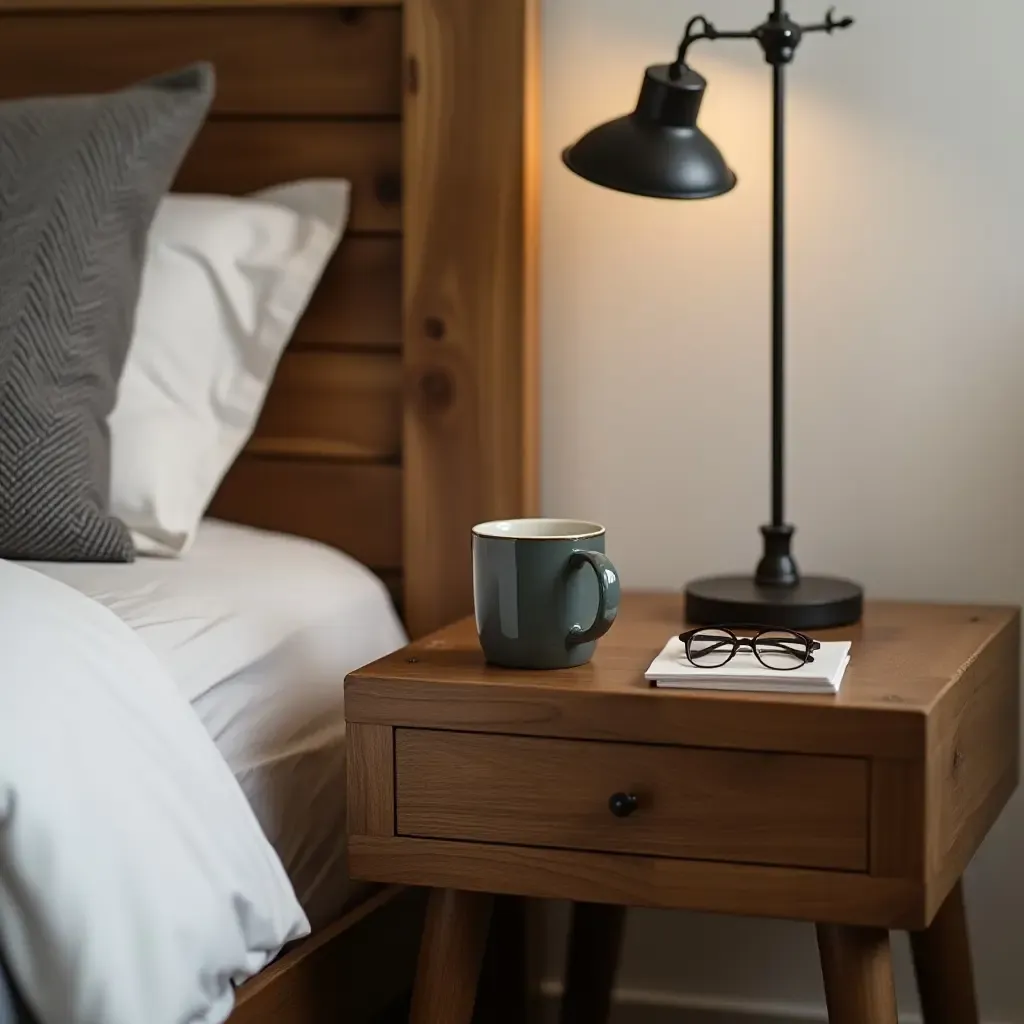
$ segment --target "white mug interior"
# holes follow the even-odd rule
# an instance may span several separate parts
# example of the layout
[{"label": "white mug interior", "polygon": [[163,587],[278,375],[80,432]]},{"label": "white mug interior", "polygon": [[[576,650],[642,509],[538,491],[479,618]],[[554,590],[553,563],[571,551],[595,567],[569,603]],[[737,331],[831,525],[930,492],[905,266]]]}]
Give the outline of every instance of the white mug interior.
[{"label": "white mug interior", "polygon": [[472,531],[476,536],[490,538],[548,540],[579,540],[602,536],[606,529],[601,525],[586,521],[571,519],[549,518],[526,518],[494,521],[475,525]]}]

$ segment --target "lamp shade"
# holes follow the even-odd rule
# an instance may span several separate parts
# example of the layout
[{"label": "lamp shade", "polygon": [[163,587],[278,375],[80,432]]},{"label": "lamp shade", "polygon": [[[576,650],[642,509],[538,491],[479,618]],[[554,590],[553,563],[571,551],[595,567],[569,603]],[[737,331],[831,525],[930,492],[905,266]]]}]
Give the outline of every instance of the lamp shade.
[{"label": "lamp shade", "polygon": [[677,199],[704,199],[728,193],[738,180],[713,142],[696,125],[706,83],[703,77],[685,65],[660,65],[647,68],[636,111],[594,128],[563,152],[563,161],[570,170],[595,184],[635,195]]}]

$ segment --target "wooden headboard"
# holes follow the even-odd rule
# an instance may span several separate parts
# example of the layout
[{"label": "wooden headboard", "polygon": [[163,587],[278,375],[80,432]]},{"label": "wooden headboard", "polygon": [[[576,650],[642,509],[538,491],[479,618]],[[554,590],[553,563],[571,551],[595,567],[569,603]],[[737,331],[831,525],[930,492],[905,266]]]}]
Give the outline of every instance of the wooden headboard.
[{"label": "wooden headboard", "polygon": [[347,234],[283,359],[254,438],[224,483],[211,511],[220,517],[311,537],[339,547],[375,569],[392,586],[413,635],[423,633],[471,609],[469,528],[479,520],[531,513],[536,503],[535,174],[537,45],[534,0],[364,0],[358,7],[318,0],[0,0],[0,98],[112,89],[201,58],[217,66],[218,94],[213,113],[179,177],[178,190],[241,193],[306,176],[348,177],[353,183],[353,206]]}]

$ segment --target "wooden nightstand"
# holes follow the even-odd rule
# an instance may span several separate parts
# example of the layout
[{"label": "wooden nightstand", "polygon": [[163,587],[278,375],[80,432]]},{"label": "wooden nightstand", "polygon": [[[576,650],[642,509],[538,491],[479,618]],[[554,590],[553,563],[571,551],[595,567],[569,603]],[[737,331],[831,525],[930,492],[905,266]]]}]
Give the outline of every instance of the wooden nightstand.
[{"label": "wooden nightstand", "polygon": [[646,686],[642,673],[669,636],[682,627],[678,596],[630,595],[592,664],[571,670],[533,673],[492,668],[483,662],[471,619],[458,623],[351,675],[347,681],[350,865],[356,878],[433,887],[414,1001],[413,1024],[468,1022],[493,892],[580,902],[564,1021],[600,1018],[613,971],[596,969],[613,958],[620,906],[639,905],[780,917],[815,921],[832,1024],[897,1024],[887,930],[910,929],[927,1024],[972,1024],[977,1020],[959,877],[1018,782],[1019,615],[1016,609],[879,603],[869,605],[862,625],[832,634],[854,640],[851,664],[838,697],[655,691]]}]

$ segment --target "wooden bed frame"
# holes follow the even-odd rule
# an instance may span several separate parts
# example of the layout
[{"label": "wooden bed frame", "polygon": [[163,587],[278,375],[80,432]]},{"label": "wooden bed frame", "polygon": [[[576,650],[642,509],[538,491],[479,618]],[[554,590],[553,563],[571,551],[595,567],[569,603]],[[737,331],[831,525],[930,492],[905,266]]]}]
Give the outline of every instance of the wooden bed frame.
[{"label": "wooden bed frame", "polygon": [[[225,481],[211,511],[224,518],[310,537],[341,548],[375,569],[390,586],[412,635],[421,634],[471,610],[470,526],[480,520],[530,514],[537,502],[536,317],[537,0],[364,0],[351,7],[334,0],[0,0],[0,98],[112,89],[198,59],[212,60],[218,71],[218,94],[211,117],[178,178],[177,190],[240,193],[303,177],[348,177],[353,183],[353,205],[347,234],[280,367],[254,438]],[[415,949],[416,894],[381,889],[338,923],[296,947],[241,990],[233,1023],[367,1020],[406,979]]]}]

